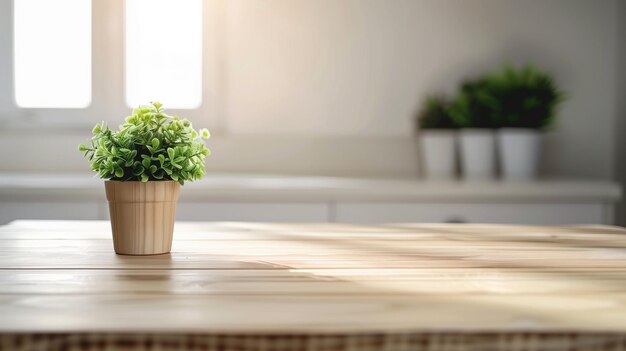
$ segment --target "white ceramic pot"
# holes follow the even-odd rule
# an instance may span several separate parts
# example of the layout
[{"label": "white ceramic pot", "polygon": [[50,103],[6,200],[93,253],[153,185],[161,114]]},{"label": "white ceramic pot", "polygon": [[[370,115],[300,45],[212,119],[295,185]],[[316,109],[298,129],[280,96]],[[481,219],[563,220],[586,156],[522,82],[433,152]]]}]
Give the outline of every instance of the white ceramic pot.
[{"label": "white ceramic pot", "polygon": [[499,159],[501,167],[502,176],[504,180],[525,181],[536,179],[538,174],[538,168],[541,145],[541,133],[537,130],[533,129],[513,128],[504,128],[497,131],[497,136],[499,151]]},{"label": "white ceramic pot", "polygon": [[420,131],[419,136],[420,145],[419,145],[424,177],[428,179],[435,180],[449,180],[455,178],[456,174],[456,138],[457,132],[453,130],[441,130],[430,129]]},{"label": "white ceramic pot", "polygon": [[495,141],[495,132],[491,129],[462,129],[459,133],[460,153],[462,173],[464,178],[468,180],[493,180],[496,175],[496,159],[495,152],[496,148]]}]

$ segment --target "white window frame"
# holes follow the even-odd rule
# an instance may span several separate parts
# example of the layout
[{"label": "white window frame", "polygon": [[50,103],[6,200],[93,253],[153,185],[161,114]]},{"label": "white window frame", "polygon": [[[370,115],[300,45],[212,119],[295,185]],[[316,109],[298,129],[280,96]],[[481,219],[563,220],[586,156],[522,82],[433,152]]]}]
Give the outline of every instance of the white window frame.
[{"label": "white window frame", "polygon": [[[94,124],[104,120],[114,127],[121,122],[131,113],[131,108],[126,105],[125,91],[124,32],[124,16],[125,0],[92,0],[92,93],[91,104],[85,108],[28,108],[18,107],[15,100],[13,53],[13,0],[0,0],[0,122],[0,129],[16,129],[40,127],[69,130],[91,128]],[[219,128],[218,83],[221,81],[218,68],[221,62],[218,52],[219,7],[216,0],[203,0],[203,14],[202,103],[197,109],[167,109],[167,101],[163,101],[168,114],[190,118],[197,127],[208,127],[214,130]]]}]

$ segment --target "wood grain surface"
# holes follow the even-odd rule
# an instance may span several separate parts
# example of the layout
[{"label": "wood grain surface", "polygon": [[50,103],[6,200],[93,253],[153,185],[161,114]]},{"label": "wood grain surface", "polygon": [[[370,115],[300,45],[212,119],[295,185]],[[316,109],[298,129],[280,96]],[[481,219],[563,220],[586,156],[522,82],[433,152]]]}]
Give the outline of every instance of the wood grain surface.
[{"label": "wood grain surface", "polygon": [[534,332],[626,333],[626,229],[602,226],[544,227],[489,225],[436,225],[394,224],[371,226],[328,224],[217,223],[176,223],[172,253],[164,255],[131,257],[114,255],[109,222],[49,221],[18,221],[0,228],[0,332],[147,332],[258,333],[471,332]]}]

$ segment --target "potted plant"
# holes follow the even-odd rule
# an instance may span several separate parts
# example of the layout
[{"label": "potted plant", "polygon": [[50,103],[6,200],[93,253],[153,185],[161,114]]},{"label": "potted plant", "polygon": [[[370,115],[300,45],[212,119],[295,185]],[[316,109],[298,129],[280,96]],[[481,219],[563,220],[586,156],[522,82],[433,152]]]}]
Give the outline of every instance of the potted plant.
[{"label": "potted plant", "polygon": [[507,66],[502,71],[487,78],[490,94],[496,103],[490,105],[492,118],[498,121],[497,144],[502,177],[508,180],[531,180],[537,177],[542,135],[542,131],[553,124],[559,103],[563,101],[563,95],[556,86],[551,76],[529,65],[518,69]]},{"label": "potted plant", "polygon": [[186,181],[192,181],[202,178],[205,173],[205,157],[209,155],[209,151],[202,140],[210,137],[207,128],[196,132],[188,120],[165,114],[160,103],[154,101],[148,105],[137,107],[116,132],[110,129],[104,122],[94,127],[90,146],[79,145],[79,149],[91,163],[91,169],[96,172],[100,178],[105,179],[105,187],[110,213],[115,253],[127,255],[148,255],[168,253],[171,249],[176,206],[181,185]]},{"label": "potted plant", "polygon": [[423,107],[418,116],[419,138],[419,147],[425,176],[430,179],[453,179],[456,174],[456,125],[452,119],[449,112],[449,103],[444,97],[438,96],[433,96],[426,99]]},{"label": "potted plant", "polygon": [[491,180],[496,176],[495,139],[495,132],[496,124],[492,114],[490,106],[494,104],[493,98],[488,92],[488,82],[483,78],[462,83],[460,91],[450,106],[450,114],[454,121],[461,129],[459,133],[460,158],[462,171],[465,178],[473,180]]}]

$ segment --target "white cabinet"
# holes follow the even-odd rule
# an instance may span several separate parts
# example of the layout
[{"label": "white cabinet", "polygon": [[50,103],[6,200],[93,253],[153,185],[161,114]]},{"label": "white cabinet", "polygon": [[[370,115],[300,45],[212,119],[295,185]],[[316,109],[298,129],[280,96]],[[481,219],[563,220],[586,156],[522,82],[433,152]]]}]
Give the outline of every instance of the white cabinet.
[{"label": "white cabinet", "polygon": [[[621,199],[621,185],[608,181],[545,180],[533,182],[432,182],[413,179],[385,179],[330,177],[282,176],[234,174],[211,174],[201,181],[186,185],[182,190],[177,212],[177,219],[183,221],[332,222],[359,223],[410,222],[457,222],[535,224],[613,224],[612,214],[615,203]],[[102,181],[85,174],[0,174],[0,225],[16,219],[108,219],[108,212]]]},{"label": "white cabinet", "polygon": [[543,225],[578,224],[611,224],[611,215],[612,207],[599,203],[582,203],[574,204],[552,203],[525,203],[521,204],[515,203],[464,203],[460,204],[450,203],[337,203],[335,207],[334,216],[336,222],[357,223],[397,223],[420,222],[438,223],[443,222],[492,223],[532,224]]},{"label": "white cabinet", "polygon": [[249,221],[272,222],[326,222],[329,220],[328,211],[328,207],[326,203],[290,203],[280,202],[276,203],[268,202],[255,202],[251,203],[239,202],[179,202],[177,210],[177,220],[192,221]]},{"label": "white cabinet", "polygon": [[[368,202],[240,202],[224,201],[222,202],[179,202],[177,210],[177,220],[188,221],[248,221],[271,222],[313,222],[366,223],[396,223],[419,222],[437,223],[444,222],[531,224],[546,225],[573,224],[613,224],[612,217],[613,208],[612,204],[596,203],[448,203]],[[4,201],[0,202],[0,225],[18,219],[109,219],[106,200],[90,201]]]}]

